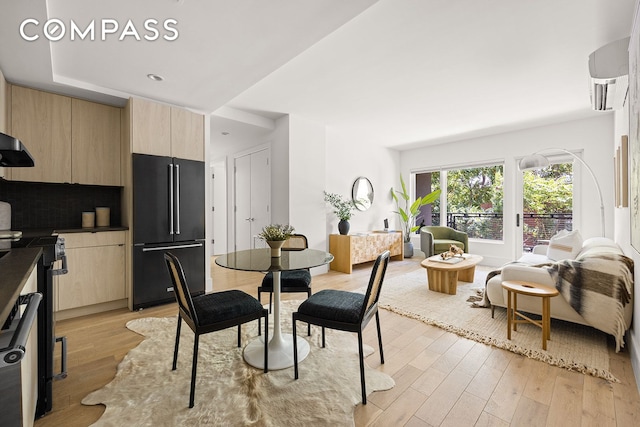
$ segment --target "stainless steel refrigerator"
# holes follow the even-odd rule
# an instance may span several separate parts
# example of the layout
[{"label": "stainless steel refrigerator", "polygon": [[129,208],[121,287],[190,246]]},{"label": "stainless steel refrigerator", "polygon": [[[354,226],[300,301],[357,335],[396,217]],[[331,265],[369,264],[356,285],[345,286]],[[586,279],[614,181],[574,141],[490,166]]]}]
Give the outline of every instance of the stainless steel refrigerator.
[{"label": "stainless steel refrigerator", "polygon": [[204,162],[168,157],[139,154],[133,154],[132,164],[133,168],[133,308],[137,309],[174,301],[174,292],[164,259],[164,253],[170,251],[178,257],[184,269],[186,280],[193,295],[204,294],[205,280],[205,169]]}]

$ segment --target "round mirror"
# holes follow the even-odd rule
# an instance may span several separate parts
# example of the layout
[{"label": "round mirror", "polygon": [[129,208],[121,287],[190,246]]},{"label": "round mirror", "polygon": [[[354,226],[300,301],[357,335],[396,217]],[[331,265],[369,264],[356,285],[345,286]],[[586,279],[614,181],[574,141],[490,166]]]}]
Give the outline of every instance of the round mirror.
[{"label": "round mirror", "polygon": [[365,211],[371,207],[373,201],[374,195],[373,187],[369,179],[365,177],[359,177],[353,182],[352,193],[352,199],[355,206],[357,210],[361,211]]}]

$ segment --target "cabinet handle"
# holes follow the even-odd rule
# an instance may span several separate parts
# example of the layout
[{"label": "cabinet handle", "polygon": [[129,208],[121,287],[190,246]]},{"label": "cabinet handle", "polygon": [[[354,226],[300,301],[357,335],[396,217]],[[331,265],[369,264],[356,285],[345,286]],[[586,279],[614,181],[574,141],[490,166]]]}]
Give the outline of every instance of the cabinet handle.
[{"label": "cabinet handle", "polygon": [[153,247],[143,248],[142,251],[145,252],[159,251],[166,250],[179,249],[200,247],[204,245],[201,243],[195,243],[193,244],[176,245],[157,247]]}]

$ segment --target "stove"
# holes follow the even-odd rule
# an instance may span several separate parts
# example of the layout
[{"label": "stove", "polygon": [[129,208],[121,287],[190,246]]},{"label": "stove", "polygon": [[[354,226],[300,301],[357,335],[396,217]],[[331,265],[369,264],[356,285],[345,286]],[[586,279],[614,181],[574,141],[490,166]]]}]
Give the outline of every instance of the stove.
[{"label": "stove", "polygon": [[[55,321],[53,308],[54,298],[54,276],[68,273],[64,239],[54,235],[51,230],[30,230],[23,232],[20,238],[9,239],[11,249],[22,248],[42,248],[42,254],[37,264],[38,272],[37,291],[42,294],[42,300],[38,309],[38,397],[36,409],[36,416],[40,418],[52,409],[53,380],[67,377],[66,368],[66,337],[55,337]],[[57,342],[61,342],[61,368],[57,374],[54,367],[54,358],[55,346]],[[56,261],[61,261],[61,268],[56,268]]]}]

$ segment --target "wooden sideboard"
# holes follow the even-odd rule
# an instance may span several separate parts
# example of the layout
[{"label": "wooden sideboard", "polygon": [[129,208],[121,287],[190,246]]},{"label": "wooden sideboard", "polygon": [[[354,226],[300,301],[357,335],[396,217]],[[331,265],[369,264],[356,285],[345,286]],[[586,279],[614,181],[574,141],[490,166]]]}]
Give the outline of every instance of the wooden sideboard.
[{"label": "wooden sideboard", "polygon": [[377,256],[386,250],[390,251],[392,260],[401,260],[404,258],[402,232],[371,232],[366,234],[342,235],[332,233],[329,237],[329,251],[334,257],[334,261],[330,263],[330,269],[346,273],[351,274],[353,265],[376,260]]}]

